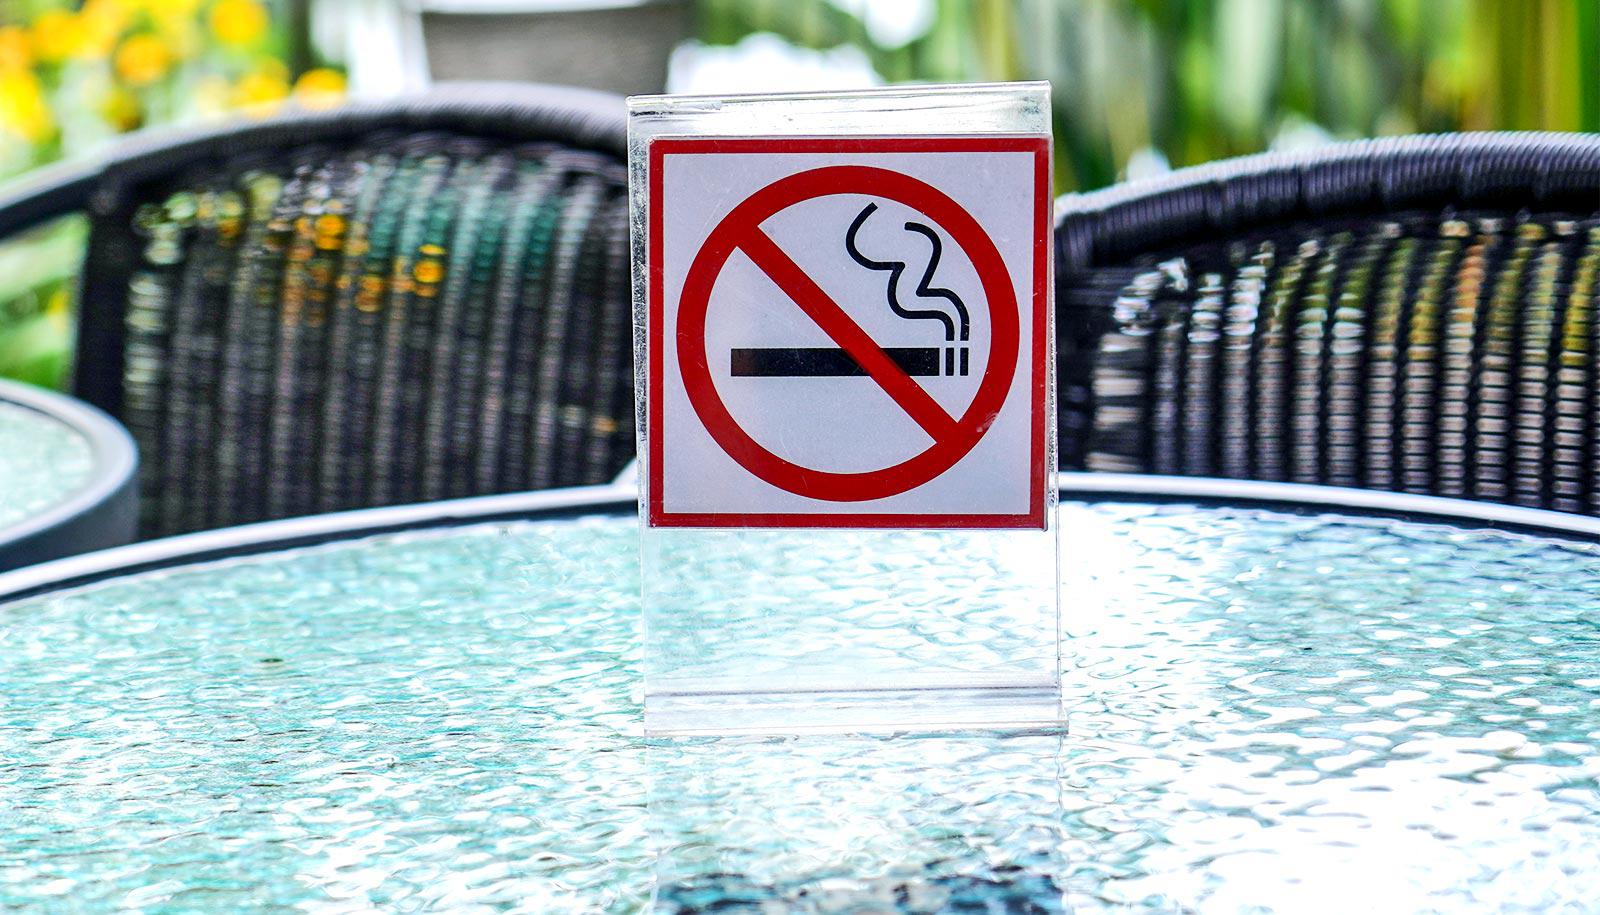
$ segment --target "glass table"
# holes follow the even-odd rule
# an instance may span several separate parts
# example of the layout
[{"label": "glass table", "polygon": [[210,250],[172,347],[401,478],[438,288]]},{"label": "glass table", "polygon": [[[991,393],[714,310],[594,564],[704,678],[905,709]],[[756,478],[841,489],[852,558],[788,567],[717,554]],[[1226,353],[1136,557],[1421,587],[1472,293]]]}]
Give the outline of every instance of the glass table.
[{"label": "glass table", "polygon": [[[1101,485],[1062,495],[1067,734],[644,740],[639,715],[636,522],[621,488],[359,513],[176,538],[0,576],[0,593],[27,593],[0,608],[0,906],[238,910],[309,908],[732,911],[1386,911],[1586,908],[1600,895],[1600,567],[1587,520],[1559,533],[1489,529],[1482,516],[1448,523],[1441,499],[1403,503],[1438,518],[1404,520],[1294,502],[1307,488],[1257,491],[1244,503],[1182,490],[1162,496]],[[1494,522],[1539,524],[1545,513],[1511,514]]]},{"label": "glass table", "polygon": [[0,379],[0,570],[79,552],[126,543],[132,539],[136,522],[134,496],[135,449],[129,435],[109,417],[71,398],[35,387]]}]

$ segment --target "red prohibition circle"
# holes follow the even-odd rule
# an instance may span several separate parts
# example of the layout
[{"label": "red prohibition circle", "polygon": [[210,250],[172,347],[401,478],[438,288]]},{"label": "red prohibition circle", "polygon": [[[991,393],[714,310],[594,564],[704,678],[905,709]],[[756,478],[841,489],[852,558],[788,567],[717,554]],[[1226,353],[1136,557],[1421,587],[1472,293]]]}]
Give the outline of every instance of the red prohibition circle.
[{"label": "red prohibition circle", "polygon": [[[869,166],[843,165],[817,168],[785,177],[764,187],[736,206],[710,233],[691,264],[684,283],[677,320],[676,339],[680,368],[688,399],[710,435],[726,453],[749,472],[775,486],[804,497],[837,502],[854,502],[890,497],[921,486],[950,469],[971,451],[995,420],[1010,391],[1019,351],[1019,313],[1013,286],[1001,254],[976,220],[952,198],[925,182],[891,170]],[[710,373],[705,344],[705,326],[712,288],[733,252],[749,244],[777,250],[759,225],[780,211],[809,199],[855,193],[892,200],[913,208],[943,227],[970,259],[977,272],[991,319],[990,354],[977,391],[965,412],[925,450],[900,463],[868,472],[836,472],[809,468],[785,460],[755,441],[735,420],[718,393]]]}]

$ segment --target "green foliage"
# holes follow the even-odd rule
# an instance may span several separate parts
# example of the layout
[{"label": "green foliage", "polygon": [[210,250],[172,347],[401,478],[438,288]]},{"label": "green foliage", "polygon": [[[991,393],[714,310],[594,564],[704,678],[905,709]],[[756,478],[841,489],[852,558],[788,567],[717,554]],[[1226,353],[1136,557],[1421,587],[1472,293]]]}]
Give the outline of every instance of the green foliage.
[{"label": "green foliage", "polygon": [[87,235],[87,219],[74,214],[0,243],[0,377],[13,378],[48,387],[58,387],[64,382],[71,339],[71,308]]},{"label": "green foliage", "polygon": [[1054,85],[1058,191],[1101,187],[1121,177],[1135,152],[1154,151],[1176,167],[1317,138],[1476,129],[1600,130],[1600,0],[936,0],[929,30],[896,48],[875,43],[868,25],[848,10],[867,7],[830,0],[700,0],[702,41],[728,44],[756,31],[773,32],[804,48],[860,47],[887,82],[1047,79]]},{"label": "green foliage", "polygon": [[[309,35],[290,27],[306,0],[0,0],[0,180],[59,159],[90,156],[126,132],[150,125],[210,118],[237,111],[266,112],[289,101],[306,106],[331,104],[343,94],[343,74],[327,67],[307,70]],[[64,221],[18,238],[0,240],[0,375],[55,386],[64,379],[72,340],[73,301],[86,233],[82,219]]]}]

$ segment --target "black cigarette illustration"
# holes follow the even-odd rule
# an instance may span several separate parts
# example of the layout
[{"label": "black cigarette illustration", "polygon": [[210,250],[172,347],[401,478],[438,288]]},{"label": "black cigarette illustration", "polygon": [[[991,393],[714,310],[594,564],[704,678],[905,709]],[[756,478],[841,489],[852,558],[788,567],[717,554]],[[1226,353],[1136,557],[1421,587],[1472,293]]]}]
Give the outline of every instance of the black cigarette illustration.
[{"label": "black cigarette illustration", "polygon": [[[879,261],[866,257],[856,246],[856,236],[865,222],[879,207],[871,202],[854,218],[844,237],[846,252],[857,264],[868,269],[888,273],[885,295],[887,305],[897,317],[910,321],[931,320],[943,325],[945,347],[883,347],[885,355],[911,377],[968,376],[970,319],[966,306],[953,290],[931,285],[942,256],[942,240],[930,226],[915,222],[906,222],[903,229],[926,238],[931,246],[930,257],[915,290],[916,297],[943,300],[949,308],[907,308],[899,301],[897,286],[908,265],[902,261]],[[834,347],[769,347],[731,349],[730,370],[732,377],[854,377],[868,374],[846,350]]]},{"label": "black cigarette illustration", "polygon": [[[864,376],[868,373],[843,349],[828,347],[813,348],[736,348],[731,351],[731,376],[736,377],[843,377]],[[940,347],[892,347],[883,349],[887,356],[908,375],[914,377],[938,376],[940,372]],[[946,350],[946,374],[953,374],[949,369],[950,351]]]}]

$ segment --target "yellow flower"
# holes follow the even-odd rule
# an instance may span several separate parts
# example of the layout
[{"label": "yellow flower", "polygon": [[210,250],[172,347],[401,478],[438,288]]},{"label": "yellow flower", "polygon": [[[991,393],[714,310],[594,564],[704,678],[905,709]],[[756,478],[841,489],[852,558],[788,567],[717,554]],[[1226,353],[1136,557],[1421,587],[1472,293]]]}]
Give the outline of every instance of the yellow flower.
[{"label": "yellow flower", "polygon": [[118,48],[115,55],[115,70],[125,82],[135,86],[143,86],[154,82],[166,75],[173,62],[173,56],[166,44],[153,35],[142,34],[129,37]]},{"label": "yellow flower", "polygon": [[199,56],[209,42],[209,37],[203,30],[194,14],[182,14],[170,11],[152,11],[150,18],[154,33],[167,43],[177,59],[185,60]]},{"label": "yellow flower", "polygon": [[113,85],[100,102],[100,112],[103,119],[117,131],[126,132],[139,126],[143,121],[143,110],[138,96],[125,86]]},{"label": "yellow flower", "polygon": [[209,21],[211,29],[221,43],[238,47],[253,45],[266,34],[269,24],[267,9],[256,0],[219,0],[211,9]]},{"label": "yellow flower", "polygon": [[35,54],[40,61],[47,63],[58,63],[78,53],[84,42],[84,26],[78,16],[65,10],[53,9],[41,13],[33,23],[32,36]]},{"label": "yellow flower", "polygon": [[345,77],[339,71],[328,68],[316,68],[308,71],[301,75],[294,85],[294,97],[307,108],[322,108],[334,105],[341,101],[345,93],[346,87]]},{"label": "yellow flower", "polygon": [[84,57],[100,58],[109,55],[128,26],[132,13],[127,0],[87,0],[79,17],[80,43],[77,53]]},{"label": "yellow flower", "polygon": [[145,0],[85,0],[82,5],[82,13],[86,16],[106,19],[125,25],[133,16],[137,8],[143,4]]},{"label": "yellow flower", "polygon": [[53,135],[55,128],[54,120],[37,77],[31,72],[0,74],[0,127],[34,144],[45,141]]},{"label": "yellow flower", "polygon": [[246,108],[274,108],[290,94],[290,88],[287,79],[273,68],[268,67],[245,75],[233,87],[232,100],[235,107]]},{"label": "yellow flower", "polygon": [[53,319],[59,319],[63,321],[69,318],[72,310],[72,298],[66,287],[62,286],[51,293],[46,303],[45,311]]},{"label": "yellow flower", "polygon": [[29,70],[32,65],[32,53],[26,32],[19,26],[0,27],[0,72],[17,72]]},{"label": "yellow flower", "polygon": [[200,4],[200,0],[144,0],[145,6],[155,15],[175,18],[194,15]]}]

